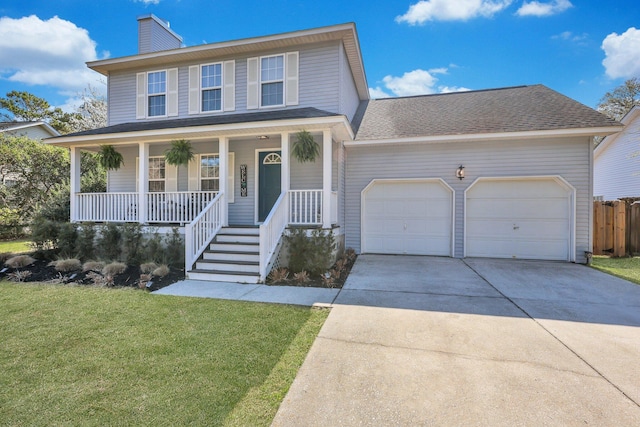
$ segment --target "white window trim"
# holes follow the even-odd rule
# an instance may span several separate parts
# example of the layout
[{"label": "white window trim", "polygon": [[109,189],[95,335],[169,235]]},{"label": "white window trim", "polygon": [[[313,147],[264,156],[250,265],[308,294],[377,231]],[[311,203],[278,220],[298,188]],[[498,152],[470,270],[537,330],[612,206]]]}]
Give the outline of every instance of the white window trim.
[{"label": "white window trim", "polygon": [[[217,156],[219,160],[219,165],[220,163],[220,158],[219,153],[201,153],[200,155],[199,153],[198,172],[198,187],[199,191],[205,191],[203,190],[202,189],[202,183],[203,179],[206,179],[210,180],[217,179],[219,184],[220,182],[220,173],[217,178],[204,178],[202,175],[202,158],[208,156]],[[220,191],[220,184],[219,187],[218,185],[219,189],[218,191]],[[220,167],[218,164],[218,166],[220,172]],[[206,190],[209,191],[214,191],[212,190]]]},{"label": "white window trim", "polygon": [[[199,113],[215,113],[224,111],[224,105],[225,99],[224,88],[225,82],[224,63],[222,62],[217,62],[213,63],[200,64],[198,67],[199,94],[198,98],[199,110],[198,108]],[[221,75],[221,79],[220,86],[211,87],[205,88],[202,85],[202,71],[203,67],[211,65],[220,65]],[[202,110],[203,90],[210,90],[213,89],[220,89],[220,109],[216,110]]]},{"label": "white window trim", "polygon": [[[287,73],[286,60],[286,54],[282,53],[282,54],[267,55],[259,57],[258,66],[258,93],[259,107],[263,109],[276,108],[286,106],[286,77]],[[269,58],[273,58],[276,57],[282,57],[283,70],[282,71],[282,78],[275,80],[262,80],[262,63],[263,59]],[[266,105],[266,106],[262,104],[263,94],[262,92],[263,84],[277,83],[281,81],[283,90],[282,103],[280,104]]]},{"label": "white window trim", "polygon": [[[235,203],[235,152],[228,152],[227,175],[227,187],[225,193],[226,199],[228,203]],[[196,159],[193,160],[197,162],[194,166],[197,170],[197,186],[191,188],[197,188],[197,191],[202,191],[201,181],[202,183],[201,170],[202,163],[201,160],[201,156],[216,155],[219,157],[219,153],[201,153],[196,155]]]},{"label": "white window trim", "polygon": [[[158,70],[150,71],[146,72],[145,87],[145,116],[148,118],[164,118],[168,117],[167,111],[168,111],[169,92],[168,89],[168,70]],[[160,73],[165,72],[165,89],[164,93],[159,93],[149,94],[149,74]],[[150,97],[155,96],[159,96],[164,94],[165,98],[165,106],[163,115],[149,115],[149,103]]]},{"label": "white window trim", "polygon": [[[167,186],[167,168],[166,159],[164,168],[165,172],[165,177],[161,179],[154,179],[150,178],[151,164],[151,159],[165,159],[165,157],[163,156],[149,156],[148,168],[147,173],[147,179],[148,183],[155,182],[160,182],[160,181],[164,182],[164,188],[163,192],[166,192]],[[153,192],[157,192],[159,191],[155,191]]]}]

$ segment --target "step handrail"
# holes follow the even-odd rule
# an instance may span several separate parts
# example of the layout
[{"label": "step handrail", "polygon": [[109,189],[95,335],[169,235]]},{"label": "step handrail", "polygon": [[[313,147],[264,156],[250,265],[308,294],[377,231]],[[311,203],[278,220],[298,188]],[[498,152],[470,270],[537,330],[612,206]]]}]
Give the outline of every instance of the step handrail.
[{"label": "step handrail", "polygon": [[289,193],[285,190],[279,196],[269,214],[265,220],[260,226],[260,251],[260,280],[264,281],[266,278],[268,267],[284,231],[288,224],[289,220]]},{"label": "step handrail", "polygon": [[185,226],[185,271],[190,271],[198,258],[203,252],[223,226],[222,221],[222,211],[224,199],[224,192],[219,192],[216,196],[190,223]]}]

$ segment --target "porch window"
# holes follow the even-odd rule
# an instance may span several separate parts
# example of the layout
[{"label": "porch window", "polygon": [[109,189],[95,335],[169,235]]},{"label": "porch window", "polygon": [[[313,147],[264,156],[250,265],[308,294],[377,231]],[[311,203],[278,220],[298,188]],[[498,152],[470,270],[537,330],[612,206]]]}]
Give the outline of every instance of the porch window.
[{"label": "porch window", "polygon": [[284,55],[277,55],[261,58],[260,71],[261,99],[261,106],[276,106],[284,104]]},{"label": "porch window", "polygon": [[164,157],[149,157],[149,192],[165,192],[165,178],[166,176],[165,161]]},{"label": "porch window", "polygon": [[216,63],[218,64],[203,65],[201,71],[202,104],[201,108],[203,112],[208,111],[222,111],[222,63]]},{"label": "porch window", "polygon": [[155,72],[149,72],[147,78],[148,109],[148,117],[157,116],[162,116],[166,115],[166,71],[159,71]]},{"label": "porch window", "polygon": [[204,154],[200,156],[200,187],[201,191],[219,191],[219,154]]}]

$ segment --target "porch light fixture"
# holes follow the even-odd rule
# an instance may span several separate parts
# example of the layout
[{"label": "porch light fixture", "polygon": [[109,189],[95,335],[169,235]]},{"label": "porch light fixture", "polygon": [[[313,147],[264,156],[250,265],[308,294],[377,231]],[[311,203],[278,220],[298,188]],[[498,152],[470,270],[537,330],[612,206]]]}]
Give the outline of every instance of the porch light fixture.
[{"label": "porch light fixture", "polygon": [[258,139],[261,140],[268,140],[269,138],[269,136],[267,135],[262,135],[258,136]]},{"label": "porch light fixture", "polygon": [[461,181],[465,176],[465,174],[464,169],[465,169],[463,165],[461,165],[457,168],[456,173],[456,177],[460,179]]}]

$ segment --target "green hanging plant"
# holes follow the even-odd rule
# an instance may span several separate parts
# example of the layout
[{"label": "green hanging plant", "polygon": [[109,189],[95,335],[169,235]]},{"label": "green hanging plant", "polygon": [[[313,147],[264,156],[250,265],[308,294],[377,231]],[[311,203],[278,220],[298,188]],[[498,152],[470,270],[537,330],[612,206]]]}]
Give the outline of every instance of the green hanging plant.
[{"label": "green hanging plant", "polygon": [[183,165],[187,165],[194,157],[194,155],[191,143],[187,140],[182,139],[180,140],[175,140],[171,141],[171,148],[166,150],[164,154],[166,163],[176,166]]},{"label": "green hanging plant", "polygon": [[315,162],[316,157],[319,155],[319,146],[308,131],[303,130],[295,134],[296,140],[292,146],[292,154],[296,159],[302,163],[307,162]]},{"label": "green hanging plant", "polygon": [[116,151],[112,145],[100,145],[99,162],[102,167],[108,170],[116,170],[120,168],[124,163],[122,154]]}]

